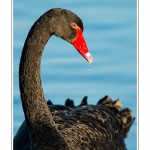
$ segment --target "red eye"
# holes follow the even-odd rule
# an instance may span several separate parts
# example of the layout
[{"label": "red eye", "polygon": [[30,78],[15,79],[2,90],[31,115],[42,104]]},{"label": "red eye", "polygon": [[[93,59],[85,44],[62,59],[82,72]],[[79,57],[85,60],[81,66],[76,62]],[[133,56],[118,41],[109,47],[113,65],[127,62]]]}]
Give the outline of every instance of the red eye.
[{"label": "red eye", "polygon": [[76,29],[78,28],[77,24],[75,23],[71,23],[71,26]]}]

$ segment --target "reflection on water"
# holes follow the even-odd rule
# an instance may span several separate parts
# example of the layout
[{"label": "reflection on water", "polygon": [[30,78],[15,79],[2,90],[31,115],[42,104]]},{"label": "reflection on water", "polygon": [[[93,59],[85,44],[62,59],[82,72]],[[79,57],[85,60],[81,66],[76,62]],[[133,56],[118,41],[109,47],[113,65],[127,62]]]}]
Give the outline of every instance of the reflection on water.
[{"label": "reflection on water", "polygon": [[[14,85],[14,99],[13,104],[14,122],[13,126],[15,135],[20,125],[24,119],[24,115],[22,109],[19,90],[18,76],[19,62],[22,49],[24,42],[29,30],[34,22],[46,11],[51,8],[60,7],[71,10],[81,17],[84,24],[84,37],[93,58],[92,67],[88,66],[88,62],[80,56],[80,54],[76,51],[72,45],[57,37],[52,36],[45,47],[45,49],[42,58],[41,70],[42,84],[46,99],[50,99],[55,104],[63,104],[68,97],[75,101],[75,105],[79,104],[84,96],[88,96],[88,103],[92,104],[96,104],[99,99],[108,94],[113,99],[120,98],[123,104],[123,107],[127,107],[131,108],[135,117],[136,117],[136,93],[136,85],[137,87],[136,78],[136,0],[116,1],[118,0],[110,1],[112,0],[103,1],[95,0],[94,2],[89,0],[66,2],[59,0],[55,2],[44,2],[40,0],[34,4],[34,2],[28,0],[24,2],[18,1],[14,1]],[[126,140],[127,148],[134,150],[136,149],[136,130],[137,122],[135,121]]]}]

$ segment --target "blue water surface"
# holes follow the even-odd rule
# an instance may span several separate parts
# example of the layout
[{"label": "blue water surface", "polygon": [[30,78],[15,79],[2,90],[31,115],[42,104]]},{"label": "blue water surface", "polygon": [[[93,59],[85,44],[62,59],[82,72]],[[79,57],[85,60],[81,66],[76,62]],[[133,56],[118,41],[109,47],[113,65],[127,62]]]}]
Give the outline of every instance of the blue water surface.
[{"label": "blue water surface", "polygon": [[[93,62],[90,66],[84,58],[76,51],[72,45],[57,37],[52,36],[46,46],[42,57],[41,72],[42,84],[46,99],[50,99],[55,104],[63,104],[68,97],[75,101],[75,105],[79,104],[84,96],[88,96],[88,104],[96,104],[99,99],[106,95],[110,96],[114,100],[118,98],[122,101],[123,107],[129,107],[132,111],[135,118],[137,114],[137,58],[137,29],[136,0],[91,0],[61,1],[63,0],[51,1],[45,1],[41,0],[35,1],[20,1],[14,0],[13,27],[13,95],[13,134],[15,135],[17,131],[24,119],[20,96],[18,77],[19,64],[22,48],[27,35],[32,25],[43,13],[52,8],[59,7],[71,10],[81,18],[84,24],[84,38],[93,57]],[[137,121],[136,119],[133,125],[126,140],[127,149],[132,150],[136,150],[137,146]],[[91,68],[90,72],[88,68]]]}]

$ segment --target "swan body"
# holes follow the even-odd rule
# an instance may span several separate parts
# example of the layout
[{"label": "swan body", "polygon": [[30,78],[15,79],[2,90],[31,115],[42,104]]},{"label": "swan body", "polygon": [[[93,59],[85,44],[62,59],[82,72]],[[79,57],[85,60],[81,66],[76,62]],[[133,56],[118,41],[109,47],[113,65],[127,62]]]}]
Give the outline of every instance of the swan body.
[{"label": "swan body", "polygon": [[57,105],[53,105],[51,101],[46,102],[41,84],[40,71],[40,66],[42,53],[45,46],[50,37],[53,35],[60,37],[73,45],[82,56],[90,63],[92,63],[92,57],[87,47],[86,43],[82,34],[83,30],[83,24],[80,18],[72,12],[68,10],[59,8],[49,10],[45,13],[34,23],[29,32],[24,45],[20,61],[19,76],[19,82],[22,104],[25,117],[25,120],[18,131],[14,138],[14,150],[26,150],[30,149],[35,150],[103,150],[125,150],[126,148],[124,141],[134,120],[131,112],[128,108],[122,109],[120,100],[113,101],[107,96],[102,99],[95,105],[87,105],[87,97],[84,98],[79,106],[74,106],[74,102],[68,98],[66,101],[65,106]]}]

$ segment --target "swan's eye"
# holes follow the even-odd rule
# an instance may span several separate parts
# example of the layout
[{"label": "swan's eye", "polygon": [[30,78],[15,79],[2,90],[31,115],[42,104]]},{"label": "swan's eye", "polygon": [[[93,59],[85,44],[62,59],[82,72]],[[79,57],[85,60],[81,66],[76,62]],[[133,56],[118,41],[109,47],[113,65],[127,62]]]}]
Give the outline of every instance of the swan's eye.
[{"label": "swan's eye", "polygon": [[75,23],[71,23],[72,28],[76,28],[75,29],[79,28],[77,24]]}]

